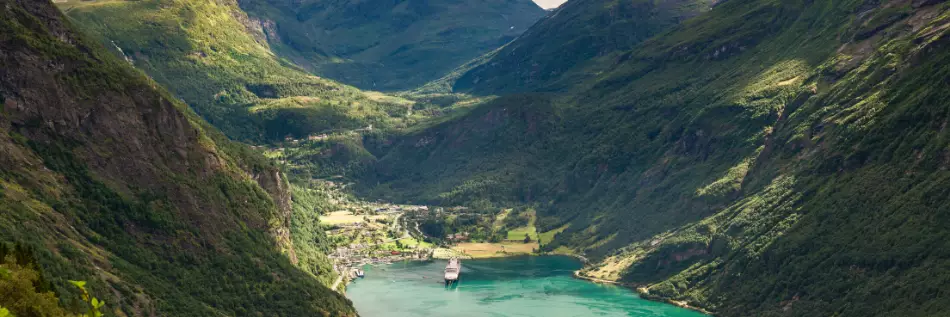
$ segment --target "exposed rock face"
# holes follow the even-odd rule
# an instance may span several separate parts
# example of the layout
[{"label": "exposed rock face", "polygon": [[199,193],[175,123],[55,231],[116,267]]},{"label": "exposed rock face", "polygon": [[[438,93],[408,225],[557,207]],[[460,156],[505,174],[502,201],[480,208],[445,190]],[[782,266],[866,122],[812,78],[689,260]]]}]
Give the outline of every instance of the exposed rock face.
[{"label": "exposed rock face", "polygon": [[297,255],[293,245],[290,229],[293,210],[292,205],[292,197],[288,181],[283,178],[281,172],[276,169],[272,169],[253,176],[256,182],[269,194],[276,204],[277,210],[277,222],[269,228],[271,234],[276,240],[282,251],[286,252],[292,263],[297,264],[298,262]]},{"label": "exposed rock face", "polygon": [[[35,248],[42,269],[61,294],[71,294],[65,279],[87,279],[95,293],[109,304],[108,309],[118,315],[238,315],[262,313],[301,315],[353,315],[347,300],[289,264],[296,259],[288,229],[292,209],[288,185],[274,165],[240,145],[231,142],[137,70],[77,34],[50,1],[0,0],[0,182],[0,242],[16,242]],[[246,286],[288,299],[283,308],[249,297]],[[215,288],[214,296],[200,290]]]}]

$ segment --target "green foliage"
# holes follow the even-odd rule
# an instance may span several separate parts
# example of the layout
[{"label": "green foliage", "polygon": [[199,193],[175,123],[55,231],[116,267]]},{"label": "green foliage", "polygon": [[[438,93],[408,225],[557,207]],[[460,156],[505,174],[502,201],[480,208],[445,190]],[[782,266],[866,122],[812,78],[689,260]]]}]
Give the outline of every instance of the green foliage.
[{"label": "green foliage", "polygon": [[[0,118],[0,148],[4,154],[0,171],[0,240],[25,245],[30,251],[17,251],[34,257],[36,265],[24,270],[11,267],[13,293],[32,298],[22,303],[53,312],[59,294],[64,308],[74,311],[90,309],[89,315],[127,315],[136,312],[174,316],[249,315],[264,314],[282,316],[355,314],[349,301],[291,263],[272,234],[282,229],[282,211],[262,185],[279,176],[273,164],[243,145],[232,143],[140,73],[73,31],[70,23],[49,2],[5,1],[0,12],[0,48],[9,55],[0,61],[0,69],[18,69],[4,73],[0,91],[18,93],[5,103],[22,102],[30,107],[4,107],[11,112]],[[0,295],[0,304],[18,316],[32,316],[4,300],[16,298]],[[68,285],[69,278],[86,280],[82,290]],[[79,303],[77,292],[98,294]],[[155,3],[113,3],[103,7]],[[49,278],[48,284],[39,277],[38,268]],[[137,27],[156,27],[144,22]],[[59,313],[35,314],[56,317]],[[54,128],[47,121],[66,128]]]},{"label": "green foliage", "polygon": [[[237,313],[259,311],[289,313],[317,308],[340,312],[349,310],[346,300],[296,269],[287,259],[271,248],[258,242],[269,240],[263,232],[247,230],[226,234],[223,238],[229,247],[243,251],[239,254],[208,254],[185,252],[175,245],[155,246],[148,249],[139,248],[136,238],[123,229],[130,223],[150,231],[149,236],[160,237],[162,232],[177,232],[191,236],[210,233],[174,222],[172,217],[161,210],[155,210],[150,206],[161,205],[151,201],[131,201],[118,195],[106,186],[90,177],[88,171],[66,152],[55,148],[37,147],[37,152],[44,157],[45,164],[53,170],[66,176],[68,182],[76,188],[82,205],[73,206],[85,224],[102,236],[97,243],[104,245],[116,255],[111,261],[123,274],[163,300],[158,306],[158,310],[181,316],[212,313],[221,309]],[[272,209],[266,194],[228,177],[212,177],[207,184],[193,184],[195,190],[213,200],[232,201],[226,196],[252,198],[266,205],[249,208],[256,211]],[[243,294],[249,293],[268,296],[269,300],[249,300]],[[284,272],[288,281],[274,279],[273,272]],[[310,304],[317,307],[303,306],[299,303],[315,300],[324,301]],[[245,206],[231,205],[232,210],[244,210]],[[312,294],[300,294],[298,289],[308,289]],[[165,281],[179,281],[173,288]]]},{"label": "green foliage", "polygon": [[[389,99],[311,77],[268,55],[269,48],[244,28],[233,5],[179,1],[159,9],[155,0],[75,7],[70,14],[109,44],[114,40],[137,63],[233,136],[250,140],[272,140],[327,131],[327,139],[294,143],[272,153],[290,164],[303,210],[292,219],[293,240],[306,245],[300,262],[321,268],[320,247],[326,245],[316,218],[323,204],[308,191],[309,179],[347,173],[360,179],[359,192],[386,199],[472,207],[471,214],[428,219],[419,227],[436,238],[464,230],[481,239],[521,238],[541,230],[545,251],[574,249],[597,261],[612,255],[627,262],[619,273],[623,281],[645,287],[650,297],[686,301],[726,316],[933,316],[947,313],[943,287],[948,284],[948,230],[947,119],[950,3],[938,2],[730,0],[717,2],[691,1],[573,1],[522,38],[405,98]],[[104,237],[89,234],[121,258],[135,261],[125,271],[165,299],[188,309],[162,308],[175,313],[219,313],[209,307],[238,307],[246,297],[216,295],[241,293],[243,280],[212,281],[201,273],[223,271],[271,282],[265,271],[254,271],[258,257],[191,257],[165,249],[157,255],[132,253],[120,247],[132,239],[122,229],[129,224],[163,230],[195,230],[170,218],[165,196],[139,191],[135,197],[123,197],[65,158],[70,150],[37,150],[54,172],[75,186],[85,217]],[[296,16],[301,28],[286,28],[278,51],[313,59],[332,56],[305,36],[313,26],[333,19],[305,19],[335,7],[323,3],[286,9],[277,2],[246,1],[258,17]],[[426,106],[422,92],[447,93],[452,88],[478,92],[556,90],[564,95],[528,94],[505,96],[466,106],[436,93]],[[228,248],[264,252],[259,257],[280,268],[288,263],[261,249],[262,234],[244,229],[226,239]],[[532,205],[537,213],[532,226],[512,227],[494,222],[499,206]],[[261,194],[227,178],[214,178],[212,186],[196,182],[194,189],[220,188],[226,198]],[[166,272],[158,280],[191,280],[186,297],[143,271],[145,267]],[[281,289],[282,283],[261,283],[250,293],[295,296],[297,288]],[[326,281],[319,268],[288,277],[308,288],[314,275]],[[21,36],[16,40],[55,52],[62,44]],[[281,309],[267,303],[224,312],[238,315]],[[3,199],[24,192],[10,178],[5,176]],[[170,255],[194,270],[163,266],[159,258]],[[370,123],[386,133],[353,134]],[[19,31],[29,26],[4,23],[5,31]],[[437,119],[406,129],[431,115]],[[3,218],[8,227],[20,219]],[[515,213],[509,225],[522,223]],[[393,11],[380,5],[382,15]]]},{"label": "green foliage", "polygon": [[699,0],[629,1],[606,0],[567,2],[552,14],[533,25],[525,35],[497,50],[465,64],[441,79],[427,85],[424,89],[475,93],[480,94],[495,94],[534,91],[555,91],[566,90],[602,71],[610,71],[596,64],[596,59],[614,59],[622,53],[633,48],[638,44],[692,17],[707,11],[716,1]]},{"label": "green foliage", "polygon": [[29,255],[22,252],[9,252],[3,244],[0,248],[0,316],[72,316],[60,306],[58,298],[53,292],[48,289],[48,284],[36,269],[36,263]]},{"label": "green foliage", "polygon": [[261,35],[248,26],[249,19],[236,3],[225,1],[145,1],[68,2],[61,5],[72,20],[116,54],[130,61],[194,108],[196,112],[231,138],[256,142],[281,140],[286,137],[305,138],[310,135],[363,128],[372,125],[377,129],[403,127],[421,117],[409,115],[413,103],[397,98],[385,98],[309,74],[290,63],[276,57]]},{"label": "green foliage", "polygon": [[[534,196],[536,187],[515,185],[515,183],[532,183],[553,175],[528,173],[530,166],[537,164],[532,160],[553,160],[553,157],[539,155],[559,143],[557,137],[559,113],[549,96],[528,94],[501,97],[479,104],[451,119],[436,122],[427,129],[412,130],[382,142],[371,143],[366,146],[379,160],[374,173],[362,175],[361,190],[369,195],[397,201],[413,201],[444,205],[490,206],[494,203],[515,202],[518,198]],[[370,187],[365,185],[379,183],[383,185]]]},{"label": "green foliage", "polygon": [[81,316],[86,317],[99,317],[103,316],[101,309],[106,303],[90,295],[85,287],[86,283],[85,281],[69,281],[70,283],[81,291],[82,300],[87,303],[89,307],[87,312]]},{"label": "green foliage", "polygon": [[291,235],[295,248],[299,267],[303,268],[327,286],[331,286],[337,274],[333,271],[332,262],[326,256],[331,250],[331,243],[320,224],[319,215],[332,211],[333,206],[315,189],[302,187],[292,183],[291,187],[294,204],[291,220]]},{"label": "green foliage", "polygon": [[533,214],[525,212],[521,212],[513,215],[508,215],[504,220],[504,226],[511,228],[516,228],[528,226],[533,220]]},{"label": "green foliage", "polygon": [[[933,316],[947,313],[938,286],[946,283],[947,245],[947,133],[948,28],[950,4],[939,2],[799,1],[744,0],[719,2],[712,10],[621,52],[589,61],[576,71],[579,77],[556,77],[566,93],[537,103],[506,96],[432,127],[393,139],[394,145],[372,150],[380,157],[374,181],[383,184],[365,192],[388,197],[465,204],[485,200],[495,205],[535,203],[541,232],[564,228],[544,250],[568,247],[597,260],[613,255],[628,261],[620,273],[623,281],[645,287],[652,298],[677,300],[707,308],[725,316]],[[497,87],[515,87],[501,75]]]},{"label": "green foliage", "polygon": [[360,174],[371,168],[377,159],[363,147],[363,137],[356,133],[330,134],[323,139],[302,141],[286,145],[273,151],[268,154],[286,163],[285,170],[295,182],[307,183],[311,178],[328,178],[340,175],[355,174]]},{"label": "green foliage", "polygon": [[239,3],[250,15],[270,23],[264,24],[268,42],[276,52],[306,66],[317,73],[363,89],[388,91],[410,89],[432,80],[469,60],[498,47],[516,37],[544,15],[544,11],[529,0],[496,0],[462,1],[433,0],[421,2],[381,2],[370,5],[359,1],[332,1],[248,0]]}]

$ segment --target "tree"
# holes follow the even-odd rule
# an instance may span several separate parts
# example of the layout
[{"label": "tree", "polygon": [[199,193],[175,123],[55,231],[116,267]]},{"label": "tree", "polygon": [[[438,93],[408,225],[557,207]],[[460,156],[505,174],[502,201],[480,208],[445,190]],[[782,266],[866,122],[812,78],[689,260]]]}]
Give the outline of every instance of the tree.
[{"label": "tree", "polygon": [[[5,312],[6,316],[71,316],[66,310],[59,306],[59,298],[47,287],[35,265],[32,258],[29,258],[30,263],[24,266],[18,263],[12,254],[0,259],[0,300],[1,312]],[[0,313],[1,317],[4,313]]]},{"label": "tree", "polygon": [[524,243],[530,243],[532,240],[529,234],[525,233],[527,234],[525,234]]},{"label": "tree", "polygon": [[88,313],[80,316],[87,317],[102,317],[101,309],[105,304],[105,302],[91,296],[85,287],[86,281],[74,281],[70,280],[69,282],[81,290],[82,296],[83,301],[89,305]]}]

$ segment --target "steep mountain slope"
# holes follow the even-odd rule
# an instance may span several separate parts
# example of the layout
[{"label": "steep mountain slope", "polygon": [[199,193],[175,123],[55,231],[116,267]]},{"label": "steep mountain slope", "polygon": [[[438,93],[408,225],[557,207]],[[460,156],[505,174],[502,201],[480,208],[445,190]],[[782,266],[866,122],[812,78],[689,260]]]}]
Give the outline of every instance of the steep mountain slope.
[{"label": "steep mountain slope", "polygon": [[653,246],[638,245],[622,257],[637,259],[621,276],[626,281],[647,285],[652,294],[695,302],[733,316],[751,308],[768,315],[929,316],[948,315],[947,294],[942,285],[950,281],[947,225],[950,220],[948,141],[950,66],[950,8],[946,3],[897,1],[859,7],[840,7],[860,13],[841,35],[849,40],[813,72],[802,78],[805,90],[789,97],[739,186],[740,199],[709,218],[659,237]]},{"label": "steep mountain slope", "polygon": [[[1,0],[0,9],[0,151],[0,240],[30,247],[45,277],[70,310],[81,308],[78,297],[65,280],[88,280],[92,292],[105,300],[108,316],[311,315],[355,315],[348,301],[291,263],[295,253],[287,234],[291,209],[285,181],[275,166],[239,144],[233,144],[145,76],[74,31],[72,26],[49,1]],[[33,313],[13,311],[18,316],[29,316]],[[0,297],[0,305],[11,307]]]},{"label": "steep mountain slope", "polygon": [[240,4],[250,15],[259,19],[268,30],[268,40],[278,52],[317,73],[363,89],[382,90],[400,90],[413,88],[435,79],[467,61],[501,46],[523,32],[543,15],[544,11],[530,0],[410,0],[388,1],[326,0],[240,0]]},{"label": "steep mountain slope", "polygon": [[604,261],[584,273],[638,285],[652,297],[690,302],[726,316],[931,316],[947,314],[946,295],[948,229],[948,121],[950,4],[943,1],[800,1],[732,0],[626,51],[579,66],[578,72],[598,75],[570,86],[565,95],[527,95],[501,98],[458,119],[378,144],[373,150],[382,157],[377,172],[366,179],[383,183],[367,191],[396,198],[458,203],[536,204],[543,231],[568,225],[545,249],[573,250]]},{"label": "steep mountain slope", "polygon": [[501,48],[464,65],[447,76],[422,88],[424,90],[467,92],[479,94],[496,94],[517,92],[562,90],[604,70],[595,68],[592,59],[611,59],[647,39],[689,18],[709,10],[717,1],[703,0],[669,0],[657,1],[635,0],[573,0],[567,2],[529,29],[516,40]]},{"label": "steep mountain slope", "polygon": [[366,92],[309,74],[288,61],[275,56],[266,40],[269,30],[262,28],[259,21],[249,18],[233,0],[196,1],[192,0],[153,0],[137,1],[109,0],[89,1],[71,0],[59,4],[65,13],[87,32],[169,89],[178,97],[193,106],[199,114],[232,138],[258,142],[295,138],[332,131],[363,128],[372,125],[376,127],[403,126],[412,118],[412,102]]}]

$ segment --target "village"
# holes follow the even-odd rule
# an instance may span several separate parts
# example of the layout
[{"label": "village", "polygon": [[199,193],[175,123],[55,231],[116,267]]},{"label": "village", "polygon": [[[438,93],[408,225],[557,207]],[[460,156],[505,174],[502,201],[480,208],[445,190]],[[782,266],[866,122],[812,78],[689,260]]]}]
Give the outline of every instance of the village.
[{"label": "village", "polygon": [[325,233],[333,244],[334,248],[328,256],[334,264],[335,271],[339,274],[339,278],[332,288],[336,289],[354,279],[362,276],[362,267],[367,264],[384,265],[399,261],[416,260],[427,260],[445,253],[444,250],[436,252],[439,248],[435,245],[424,241],[423,235],[418,231],[417,224],[410,221],[406,214],[428,213],[430,207],[418,205],[399,205],[382,202],[360,204],[347,210],[335,211],[321,217],[321,222],[327,230]]},{"label": "village", "polygon": [[434,219],[452,218],[468,215],[476,216],[463,207],[433,207],[422,205],[401,205],[378,201],[363,204],[358,207],[332,212],[321,217],[321,222],[326,230],[326,234],[333,243],[334,249],[329,255],[334,264],[335,270],[340,276],[332,288],[342,291],[347,283],[363,276],[362,268],[366,265],[386,265],[402,261],[411,261],[458,258],[465,259],[537,254],[541,237],[545,236],[549,239],[550,235],[540,235],[535,231],[532,223],[527,227],[505,232],[500,241],[489,241],[475,233],[466,231],[445,234],[437,237],[425,234],[419,224]]},{"label": "village", "polygon": [[328,179],[314,180],[307,191],[322,197],[325,205],[319,218],[320,229],[325,233],[331,249],[327,256],[338,276],[330,288],[343,292],[347,284],[364,275],[363,268],[367,265],[386,265],[403,261],[424,261],[434,259],[465,259],[537,254],[543,241],[549,241],[559,230],[539,234],[534,226],[535,218],[533,211],[508,209],[487,210],[475,210],[462,206],[435,206],[391,203],[383,200],[368,201],[350,194],[344,183]]}]

